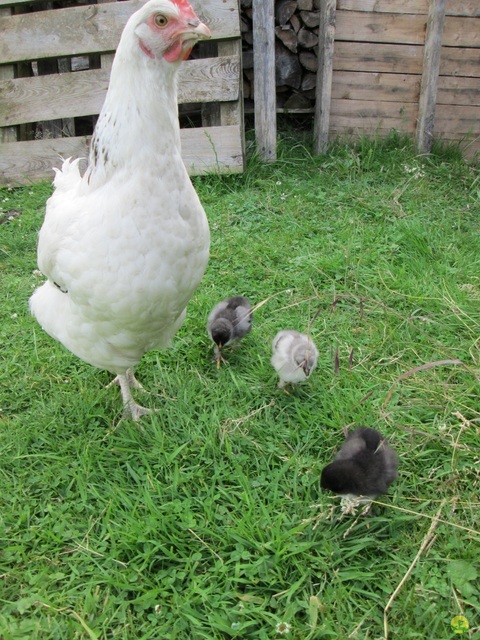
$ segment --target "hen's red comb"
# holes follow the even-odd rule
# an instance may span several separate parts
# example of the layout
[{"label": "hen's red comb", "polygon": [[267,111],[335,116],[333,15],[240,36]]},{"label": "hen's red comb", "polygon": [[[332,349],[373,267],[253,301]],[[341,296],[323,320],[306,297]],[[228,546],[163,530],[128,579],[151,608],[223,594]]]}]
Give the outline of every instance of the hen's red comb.
[{"label": "hen's red comb", "polygon": [[187,9],[193,10],[193,9],[188,1],[189,0],[172,0],[173,3],[177,5],[180,9]]}]

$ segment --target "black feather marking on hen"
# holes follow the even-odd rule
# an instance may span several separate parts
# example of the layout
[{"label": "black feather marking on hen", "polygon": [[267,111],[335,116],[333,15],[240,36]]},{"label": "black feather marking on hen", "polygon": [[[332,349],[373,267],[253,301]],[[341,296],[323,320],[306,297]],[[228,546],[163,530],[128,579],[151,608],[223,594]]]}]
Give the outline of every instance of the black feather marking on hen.
[{"label": "black feather marking on hen", "polygon": [[68,293],[68,291],[67,289],[63,289],[58,283],[54,282],[52,283],[63,293]]}]

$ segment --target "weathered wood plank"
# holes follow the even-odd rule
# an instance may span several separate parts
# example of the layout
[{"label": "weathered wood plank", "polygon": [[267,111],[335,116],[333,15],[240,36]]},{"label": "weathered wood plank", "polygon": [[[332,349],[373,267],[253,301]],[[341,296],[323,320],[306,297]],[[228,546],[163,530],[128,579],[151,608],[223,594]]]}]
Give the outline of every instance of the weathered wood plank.
[{"label": "weathered wood plank", "polygon": [[420,74],[422,68],[423,46],[344,42],[336,40],[333,64],[334,71],[339,70]]},{"label": "weathered wood plank", "polygon": [[[219,56],[230,58],[236,61],[237,65],[233,77],[233,84],[228,82],[224,88],[233,90],[234,94],[232,98],[224,97],[220,99],[224,103],[220,105],[220,125],[233,125],[243,121],[244,117],[243,110],[243,83],[240,83],[241,71],[242,42],[240,38],[239,39],[228,41],[218,43],[218,52]],[[212,99],[206,97],[205,103]],[[193,85],[197,89],[197,82]]]},{"label": "weathered wood plank", "polygon": [[[0,32],[2,36],[0,47],[0,61],[4,63],[53,57],[59,57],[111,51],[115,50],[124,26],[129,17],[142,4],[137,0],[129,0],[122,2],[116,2],[67,8],[5,17],[0,17]],[[199,12],[212,31],[212,37],[216,39],[239,37],[238,9],[236,0],[225,0],[221,3],[210,0],[202,0]]]},{"label": "weathered wood plank", "polygon": [[480,106],[480,83],[477,79],[473,78],[446,76],[440,76],[438,80],[437,93],[437,105],[452,105],[475,106]]},{"label": "weathered wood plank", "polygon": [[407,102],[418,103],[420,88],[420,76],[411,74],[379,73],[335,71],[333,76],[332,91],[332,97],[336,99],[386,101],[399,102],[403,103]]},{"label": "weathered wood plank", "polygon": [[[403,73],[421,74],[423,58],[423,47],[414,45],[402,45],[346,42],[335,41],[334,70]],[[472,48],[465,48],[443,47],[440,68],[440,75],[450,75],[472,77],[480,77],[480,49]]]},{"label": "weathered wood plank", "polygon": [[367,12],[390,13],[428,14],[428,0],[337,0],[337,11],[358,11]]},{"label": "weathered wood plank", "polygon": [[[344,42],[336,41],[334,55],[334,71],[360,71],[417,74],[421,74],[423,61],[423,46]],[[443,47],[440,66],[440,75],[447,75],[473,77],[480,77],[480,49],[474,48]]]},{"label": "weathered wood plank", "polygon": [[442,51],[440,67],[440,75],[463,76],[476,78],[480,78],[480,49],[468,48],[463,48],[443,47]]},{"label": "weathered wood plank", "polygon": [[[98,69],[65,74],[55,74],[0,82],[0,126],[24,123],[40,120],[49,120],[98,114],[104,102],[110,75],[109,69]],[[189,60],[180,67],[179,78],[179,103],[221,101],[235,101],[239,99],[240,83],[240,58],[231,56],[212,59]]]},{"label": "weathered wood plank", "polygon": [[452,47],[480,47],[480,17],[466,17],[446,16],[442,45]]},{"label": "weathered wood plank", "polygon": [[[336,41],[345,41],[408,44],[424,44],[427,15],[418,14],[396,14],[354,11],[337,11],[336,30]],[[449,47],[480,47],[480,17],[469,17],[447,16],[445,20],[445,26],[442,44]]]},{"label": "weathered wood plank", "polygon": [[[9,143],[2,145],[2,153],[0,157],[0,184],[23,184],[44,179],[53,179],[52,166],[61,166],[61,157],[87,157],[89,140],[85,137],[74,137]],[[240,125],[235,126],[213,127],[206,129],[181,129],[182,157],[191,175],[197,175],[209,172],[241,172],[243,168],[242,129]]]},{"label": "weathered wood plank", "polygon": [[448,16],[453,15],[461,16],[480,17],[480,3],[476,0],[446,0],[446,7],[445,14]]},{"label": "weathered wood plank", "polygon": [[[428,14],[428,0],[337,0],[337,10],[345,10],[371,12],[401,13],[420,14]],[[476,0],[446,0],[445,15],[461,16],[480,17],[480,3]]]},{"label": "weathered wood plank", "polygon": [[[112,53],[105,53],[100,56],[100,67],[101,69],[110,71],[112,67],[114,58],[114,54]],[[97,4],[102,4],[109,1],[110,0],[97,0]]]},{"label": "weathered wood plank", "polygon": [[404,14],[370,13],[355,11],[337,11],[336,28],[336,41],[342,40],[360,42],[392,43],[407,44],[419,44],[423,45],[424,39],[426,19],[425,15]]},{"label": "weathered wood plank", "polygon": [[418,110],[417,105],[410,103],[403,104],[390,102],[357,101],[332,99],[332,107],[330,117],[330,125],[331,131],[337,131],[337,129],[362,131],[367,134],[372,134],[379,130],[389,131],[393,129],[409,134],[413,134],[415,130],[415,122]]},{"label": "weathered wood plank", "polygon": [[[474,138],[467,136],[458,137],[458,135],[445,133],[441,139],[444,142],[450,143],[459,147],[466,160],[480,160],[480,138]],[[336,138],[351,143],[360,140],[363,136],[367,135],[364,130],[360,130],[356,131],[350,127],[335,126],[331,127],[330,134],[332,140]],[[371,130],[368,134],[370,137],[384,137],[390,133],[392,129],[386,129],[379,127]],[[436,139],[440,139],[437,135]]]},{"label": "weathered wood plank", "polygon": [[440,66],[440,59],[442,47],[442,39],[445,16],[445,0],[430,0],[425,43],[417,125],[416,132],[416,144],[420,153],[429,153],[433,139],[435,112],[437,93],[437,84]]},{"label": "weathered wood plank", "polygon": [[255,125],[256,143],[258,152],[261,158],[266,161],[274,161],[276,157],[276,135],[277,131],[276,118],[275,54],[274,11],[274,0],[253,0],[253,43],[254,59]]},{"label": "weathered wood plank", "polygon": [[438,105],[435,116],[435,137],[442,138],[446,133],[453,134],[470,134],[475,137],[480,136],[480,107],[476,106],[442,105]]},{"label": "weathered wood plank", "polygon": [[224,126],[181,130],[182,150],[182,156],[190,175],[199,175],[207,173],[219,173],[240,172],[244,169],[243,141],[242,124]]},{"label": "weathered wood plank", "polygon": [[320,11],[319,42],[317,79],[315,97],[314,138],[315,153],[320,154],[325,153],[328,145],[329,129],[329,120],[331,105],[334,47],[336,15],[336,0],[323,0]]}]

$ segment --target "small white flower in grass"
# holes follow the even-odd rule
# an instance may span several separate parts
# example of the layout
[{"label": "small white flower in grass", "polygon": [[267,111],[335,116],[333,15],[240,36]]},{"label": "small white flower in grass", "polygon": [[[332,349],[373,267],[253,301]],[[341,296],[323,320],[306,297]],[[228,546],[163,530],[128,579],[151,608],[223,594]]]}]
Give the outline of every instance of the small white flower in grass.
[{"label": "small white flower in grass", "polygon": [[275,184],[278,186],[280,186],[282,183],[279,179]]},{"label": "small white flower in grass", "polygon": [[17,315],[19,314],[15,313],[11,315],[11,319],[15,319],[19,316]]},{"label": "small white flower in grass", "polygon": [[438,430],[442,432],[447,430],[447,426],[444,422],[443,424],[439,424],[437,427]]},{"label": "small white flower in grass", "polygon": [[285,193],[283,193],[280,195],[280,199],[283,201],[286,200],[287,196]]},{"label": "small white flower in grass", "polygon": [[161,613],[161,606],[162,605],[158,604],[156,606],[155,604],[154,610],[157,615]]},{"label": "small white flower in grass", "polygon": [[288,634],[291,630],[291,626],[289,623],[285,622],[281,622],[276,625],[276,633],[280,635],[284,635]]},{"label": "small white flower in grass", "polygon": [[235,622],[231,624],[231,628],[234,629],[240,627],[241,623],[239,622]]}]

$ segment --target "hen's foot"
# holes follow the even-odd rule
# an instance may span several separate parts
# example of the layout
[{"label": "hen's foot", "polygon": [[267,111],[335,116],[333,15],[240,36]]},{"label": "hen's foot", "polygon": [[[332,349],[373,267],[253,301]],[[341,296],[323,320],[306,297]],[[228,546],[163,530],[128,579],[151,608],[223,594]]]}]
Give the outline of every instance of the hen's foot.
[{"label": "hen's foot", "polygon": [[138,404],[132,399],[132,402],[129,402],[124,405],[124,410],[122,415],[122,419],[132,419],[136,422],[138,422],[142,416],[149,415],[155,412],[154,410],[144,407]]},{"label": "hen's foot", "polygon": [[136,403],[131,392],[131,388],[139,389],[144,392],[146,392],[144,388],[136,379],[131,369],[128,369],[125,374],[118,374],[114,380],[106,386],[107,388],[114,384],[120,385],[124,407],[122,418],[130,418],[137,422],[142,416],[152,414],[154,410],[146,408]]}]

